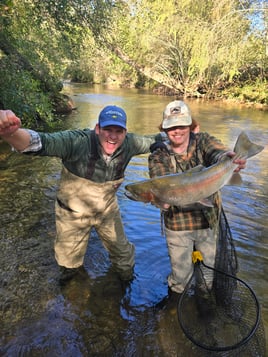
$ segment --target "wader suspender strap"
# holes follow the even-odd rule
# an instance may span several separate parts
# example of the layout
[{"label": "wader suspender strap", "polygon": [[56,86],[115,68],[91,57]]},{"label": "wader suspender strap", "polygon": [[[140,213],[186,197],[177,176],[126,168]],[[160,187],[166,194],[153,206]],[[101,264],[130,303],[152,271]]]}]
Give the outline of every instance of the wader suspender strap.
[{"label": "wader suspender strap", "polygon": [[170,155],[171,162],[173,166],[174,172],[175,174],[176,172],[176,166],[177,168],[175,156],[172,152]]},{"label": "wader suspender strap", "polygon": [[[161,221],[161,235],[163,236],[165,235],[164,228],[164,212],[163,210],[159,211],[161,212],[160,223]],[[175,155],[172,153],[170,153],[170,156],[171,162],[173,166],[174,173],[176,173],[176,162]]]},{"label": "wader suspender strap", "polygon": [[116,170],[114,178],[114,180],[122,179],[120,178],[124,177],[125,163],[125,154],[123,150],[118,157],[117,159]]},{"label": "wader suspender strap", "polygon": [[95,132],[91,132],[90,135],[90,147],[91,151],[86,178],[89,179],[91,179],[93,175],[95,169],[95,165],[98,158],[99,157],[97,148],[98,142],[97,144],[96,136]]},{"label": "wader suspender strap", "polygon": [[198,143],[199,145],[199,138],[200,138],[199,134],[197,134],[195,135],[196,145],[196,165],[202,164],[202,156]]}]

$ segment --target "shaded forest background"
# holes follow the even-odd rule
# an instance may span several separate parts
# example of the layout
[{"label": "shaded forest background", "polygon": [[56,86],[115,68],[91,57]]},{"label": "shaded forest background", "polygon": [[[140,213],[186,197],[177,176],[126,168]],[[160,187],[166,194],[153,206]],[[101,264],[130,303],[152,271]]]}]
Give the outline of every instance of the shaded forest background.
[{"label": "shaded forest background", "polygon": [[85,0],[0,0],[0,108],[5,109],[10,108],[24,119],[24,125],[36,126],[40,122],[52,123],[55,113],[65,113],[72,109],[68,99],[61,92],[64,80],[89,83],[112,83],[125,87],[149,88],[159,94],[175,94],[183,98],[190,97],[237,100],[244,102],[261,104],[264,109],[268,107],[267,83],[268,73],[268,2],[264,0],[255,1],[245,0],[182,0],[178,1],[164,0],[97,0],[93,1]]}]

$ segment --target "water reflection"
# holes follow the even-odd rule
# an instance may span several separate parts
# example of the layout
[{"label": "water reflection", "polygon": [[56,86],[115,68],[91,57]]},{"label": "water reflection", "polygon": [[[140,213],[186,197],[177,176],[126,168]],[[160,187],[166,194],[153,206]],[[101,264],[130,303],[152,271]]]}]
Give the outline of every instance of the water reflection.
[{"label": "water reflection", "polygon": [[[147,178],[147,155],[134,158],[127,169],[125,181],[117,194],[127,235],[136,247],[135,280],[129,285],[123,286],[109,269],[110,265],[107,254],[94,232],[90,239],[85,261],[85,273],[62,288],[58,284],[59,271],[54,259],[53,240],[55,235],[54,212],[54,200],[58,184],[61,164],[58,159],[29,157],[12,154],[6,145],[0,145],[0,198],[1,219],[0,234],[0,248],[1,268],[0,277],[1,333],[0,354],[6,356],[202,356],[184,336],[178,324],[176,310],[156,310],[155,306],[167,293],[167,276],[170,270],[165,239],[161,234],[159,210],[152,206],[128,200],[124,194],[124,184]],[[243,187],[226,187],[222,190],[224,207],[228,217],[237,251],[240,269],[239,274],[255,291],[262,305],[263,319],[266,330],[268,325],[267,282],[268,185],[267,180],[268,150],[266,146],[264,152],[249,160],[243,175]],[[163,108],[172,98],[154,96],[145,91],[122,89],[91,88],[80,85],[67,85],[65,91],[71,94],[78,108],[68,119],[66,124],[71,128],[94,127],[98,113],[103,106],[113,103],[125,107],[129,118],[129,130],[144,134],[156,132]],[[264,145],[268,142],[268,113],[216,103],[207,103],[199,101],[188,101],[194,116],[201,124],[201,128],[220,138],[232,148],[241,130],[245,130],[252,140]]]}]

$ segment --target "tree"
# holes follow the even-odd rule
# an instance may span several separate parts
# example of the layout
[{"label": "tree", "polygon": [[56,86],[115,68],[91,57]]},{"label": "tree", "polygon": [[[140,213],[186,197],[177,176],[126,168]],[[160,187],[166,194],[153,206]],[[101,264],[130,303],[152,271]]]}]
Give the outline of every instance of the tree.
[{"label": "tree", "polygon": [[[252,54],[251,62],[257,58],[260,49],[255,38],[255,34],[251,34],[253,41],[247,41],[251,30],[249,14],[252,6],[250,1],[224,0],[201,0],[197,2],[193,0],[183,0],[179,2],[168,0],[164,2],[147,0],[140,1],[124,1],[102,2],[100,7],[96,4],[91,9],[91,15],[84,22],[91,30],[97,43],[101,46],[105,46],[123,61],[142,74],[168,87],[178,91],[185,95],[191,95],[203,93],[210,93],[215,87],[232,82],[233,78],[238,77],[245,66],[248,52]],[[253,43],[257,54],[251,51]],[[110,13],[107,22],[107,8]]]},{"label": "tree", "polygon": [[62,97],[60,92],[62,87],[61,81],[64,75],[74,75],[80,80],[102,81],[113,76],[118,77],[122,82],[139,81],[139,84],[152,83],[163,86],[182,96],[213,96],[217,89],[235,85],[240,88],[245,81],[264,84],[267,78],[267,2],[254,0],[165,0],[49,0],[45,1],[31,0],[2,0],[0,7],[0,104],[2,108],[11,107],[26,118],[52,118],[52,114]]},{"label": "tree", "polygon": [[59,31],[55,25],[55,20],[45,9],[41,9],[34,0],[22,1],[12,0],[14,1],[7,0],[1,3],[0,12],[0,27],[1,31],[0,42],[0,69],[1,73],[0,80],[0,104],[2,108],[11,108],[24,118],[24,122],[35,125],[37,120],[44,119],[48,121],[53,119],[53,112],[64,104],[66,108],[71,108],[70,104],[60,92],[62,88],[61,78],[67,57],[66,53],[73,55],[69,50],[73,42],[74,32],[72,36],[66,32]]}]

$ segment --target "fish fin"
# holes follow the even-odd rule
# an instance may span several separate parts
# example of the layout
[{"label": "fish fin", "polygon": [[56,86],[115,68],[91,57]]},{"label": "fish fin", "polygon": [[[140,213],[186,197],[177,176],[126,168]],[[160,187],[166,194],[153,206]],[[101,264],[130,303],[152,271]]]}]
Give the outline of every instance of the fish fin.
[{"label": "fish fin", "polygon": [[170,207],[170,205],[162,203],[163,202],[159,202],[153,201],[155,202],[151,202],[151,204],[160,209],[163,211],[168,211]]},{"label": "fish fin", "polygon": [[246,159],[256,155],[264,149],[264,146],[256,144],[252,142],[251,141],[245,132],[241,132],[237,139],[234,149],[234,152],[240,157],[242,157]]},{"label": "fish fin", "polygon": [[198,203],[202,205],[203,206],[210,207],[214,207],[214,206],[212,202],[209,198],[205,198],[203,199],[198,201]]},{"label": "fish fin", "polygon": [[242,178],[240,174],[238,173],[233,173],[232,177],[230,179],[226,184],[226,185],[233,186],[240,186],[242,183]]},{"label": "fish fin", "polygon": [[170,206],[170,205],[162,201],[160,201],[162,200],[156,197],[158,196],[153,195],[151,200],[151,204],[160,209],[164,211],[168,211],[168,210]]}]

